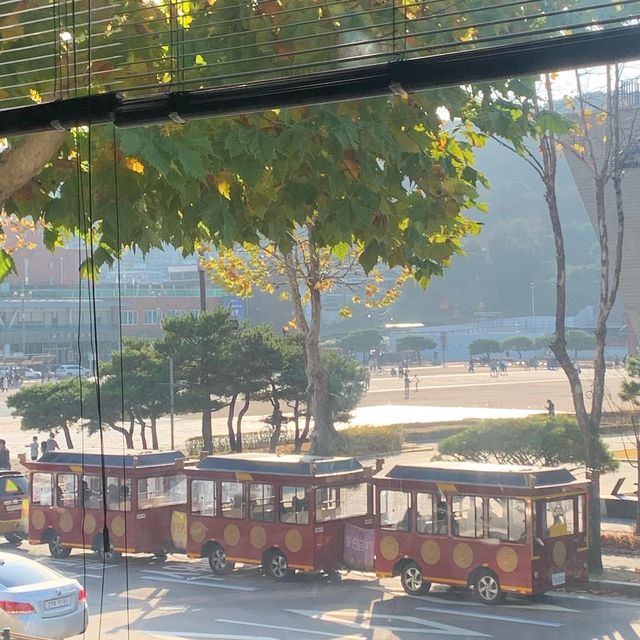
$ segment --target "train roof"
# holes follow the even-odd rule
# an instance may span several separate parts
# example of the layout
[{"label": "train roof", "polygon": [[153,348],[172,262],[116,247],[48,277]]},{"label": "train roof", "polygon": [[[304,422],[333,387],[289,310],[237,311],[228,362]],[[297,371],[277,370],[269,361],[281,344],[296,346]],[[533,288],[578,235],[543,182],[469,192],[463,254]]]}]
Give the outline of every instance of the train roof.
[{"label": "train roof", "polygon": [[355,458],[339,457],[327,457],[308,455],[281,455],[261,453],[248,453],[244,454],[232,454],[220,456],[209,456],[201,461],[197,466],[198,469],[226,472],[284,475],[310,477],[317,477],[352,473],[365,471],[362,466]]},{"label": "train roof", "polygon": [[174,465],[176,461],[184,459],[184,454],[179,451],[168,451],[164,452],[152,451],[125,451],[114,449],[106,449],[102,452],[96,449],[80,451],[71,450],[67,451],[53,451],[45,453],[36,461],[27,462],[26,466],[41,464],[89,466],[101,467],[103,463],[106,467],[127,468],[140,468],[165,465]]},{"label": "train roof", "polygon": [[507,465],[464,462],[439,462],[414,465],[396,465],[388,471],[380,473],[375,477],[399,480],[439,483],[445,483],[454,485],[499,486],[517,488],[539,488],[570,484],[579,482],[575,476],[565,468],[543,468],[531,466]]}]

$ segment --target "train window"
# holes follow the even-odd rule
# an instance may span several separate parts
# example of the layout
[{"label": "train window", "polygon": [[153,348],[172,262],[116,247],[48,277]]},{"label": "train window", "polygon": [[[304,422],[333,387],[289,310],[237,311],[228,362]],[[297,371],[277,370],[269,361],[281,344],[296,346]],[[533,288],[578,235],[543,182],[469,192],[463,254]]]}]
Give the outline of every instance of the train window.
[{"label": "train window", "polygon": [[309,511],[308,496],[304,487],[296,486],[283,486],[281,490],[280,513],[280,522],[287,523],[291,523],[301,525],[305,525],[309,523]]},{"label": "train window", "polygon": [[458,495],[452,497],[452,505],[453,519],[452,523],[453,531],[453,535],[461,537],[480,538],[484,536],[483,523],[483,498],[476,496]]},{"label": "train window", "polygon": [[53,485],[52,480],[52,474],[48,473],[34,473],[32,479],[32,504],[44,506],[53,506],[53,493],[52,489]]},{"label": "train window", "polygon": [[210,480],[193,480],[191,484],[191,513],[195,515],[208,516],[216,516],[216,485],[214,481]]},{"label": "train window", "polygon": [[98,475],[85,475],[82,480],[83,488],[83,499],[85,508],[92,509],[102,509],[102,478]]},{"label": "train window", "polygon": [[240,482],[223,481],[221,484],[221,502],[222,516],[228,518],[241,519],[245,517],[245,505],[244,484]]},{"label": "train window", "polygon": [[585,529],[585,509],[586,495],[581,495],[577,497],[578,502],[577,504],[578,508],[577,531],[580,533],[584,533]]},{"label": "train window", "polygon": [[72,508],[76,508],[78,505],[78,476],[75,474],[58,474],[56,482],[56,502],[58,506]]},{"label": "train window", "polygon": [[107,507],[109,510],[126,511],[131,511],[131,479],[117,476],[109,476],[107,479]]},{"label": "train window", "polygon": [[511,498],[489,498],[488,503],[488,537],[504,541],[517,542],[524,542],[526,530],[525,523],[525,504],[524,500]]},{"label": "train window", "polygon": [[17,494],[28,494],[28,481],[22,476],[17,476],[13,477],[8,477],[3,480],[5,481],[0,482],[0,495],[7,497],[13,497]]},{"label": "train window", "polygon": [[380,493],[380,526],[383,528],[401,531],[410,531],[410,519],[411,497],[409,492],[389,490],[382,490]]},{"label": "train window", "polygon": [[250,519],[260,521],[273,522],[275,519],[274,503],[275,505],[273,486],[268,484],[250,484],[249,490],[250,498]]},{"label": "train window", "polygon": [[138,509],[146,509],[186,503],[186,479],[183,474],[138,479],[137,487],[138,491]]},{"label": "train window", "polygon": [[362,483],[355,485],[335,486],[323,487],[317,488],[315,493],[316,515],[316,521],[319,522],[363,515],[367,514],[368,510],[368,489],[366,484]]},{"label": "train window", "polygon": [[425,534],[442,535],[446,535],[448,530],[447,519],[447,508],[446,501],[442,500],[437,494],[425,493],[416,493],[416,528],[417,532]]},{"label": "train window", "polygon": [[566,535],[573,535],[575,532],[574,509],[574,501],[572,497],[567,499],[546,501],[545,508],[545,537],[551,538]]}]

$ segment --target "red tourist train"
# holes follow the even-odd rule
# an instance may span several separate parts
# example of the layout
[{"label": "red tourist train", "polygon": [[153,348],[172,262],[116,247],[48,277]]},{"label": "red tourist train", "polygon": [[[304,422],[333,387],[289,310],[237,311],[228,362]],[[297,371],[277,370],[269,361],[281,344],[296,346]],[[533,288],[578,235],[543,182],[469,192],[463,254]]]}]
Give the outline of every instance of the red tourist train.
[{"label": "red tourist train", "polygon": [[104,556],[102,494],[107,496],[106,512],[111,552],[153,553],[159,556],[180,549],[190,557],[206,557],[214,574],[229,574],[237,563],[260,565],[273,579],[283,579],[294,570],[331,572],[344,567],[375,571],[379,577],[399,576],[407,594],[426,594],[432,582],[472,587],[476,596],[487,605],[500,602],[507,593],[533,595],[587,581],[587,483],[578,481],[567,469],[457,463],[400,464],[375,475],[353,458],[331,458],[306,455],[239,454],[206,457],[196,466],[185,468],[181,453],[106,454],[103,463],[99,453],[51,452],[36,462],[26,463],[31,472],[31,511],[29,515],[29,541],[33,544],[48,543],[52,556],[65,557],[73,547],[92,548]]},{"label": "red tourist train", "polygon": [[28,479],[17,471],[0,471],[0,535],[4,536],[7,541],[13,544],[21,542],[26,536],[26,524],[22,520],[23,502],[29,495]]}]

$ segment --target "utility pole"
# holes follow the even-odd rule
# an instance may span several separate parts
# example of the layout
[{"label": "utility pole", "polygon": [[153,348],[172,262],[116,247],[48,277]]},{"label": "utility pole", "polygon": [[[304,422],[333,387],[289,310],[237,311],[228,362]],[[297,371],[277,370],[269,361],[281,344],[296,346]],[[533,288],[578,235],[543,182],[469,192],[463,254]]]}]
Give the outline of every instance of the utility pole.
[{"label": "utility pole", "polygon": [[175,436],[174,421],[175,410],[174,401],[174,360],[170,356],[169,361],[169,379],[170,401],[170,438],[171,450],[175,450],[175,445],[174,434]]}]

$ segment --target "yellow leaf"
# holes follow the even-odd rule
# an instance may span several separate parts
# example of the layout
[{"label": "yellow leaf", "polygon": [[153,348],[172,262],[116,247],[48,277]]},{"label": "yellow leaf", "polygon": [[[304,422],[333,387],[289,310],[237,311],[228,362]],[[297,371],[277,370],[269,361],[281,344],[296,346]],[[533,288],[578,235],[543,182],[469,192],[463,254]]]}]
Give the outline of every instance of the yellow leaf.
[{"label": "yellow leaf", "polygon": [[195,65],[200,66],[204,66],[207,64],[205,59],[204,58],[201,54],[197,54],[195,57]]},{"label": "yellow leaf", "polygon": [[132,171],[139,174],[143,174],[145,168],[142,162],[136,158],[130,157],[126,159],[126,166]]},{"label": "yellow leaf", "polygon": [[352,310],[348,307],[343,307],[339,309],[338,314],[341,318],[351,318],[352,316]]},{"label": "yellow leaf", "polygon": [[230,183],[226,180],[220,180],[216,185],[219,192],[222,196],[231,201],[230,192]]},{"label": "yellow leaf", "polygon": [[34,102],[38,104],[42,102],[42,98],[38,91],[35,89],[30,89],[29,91],[30,97]]}]

